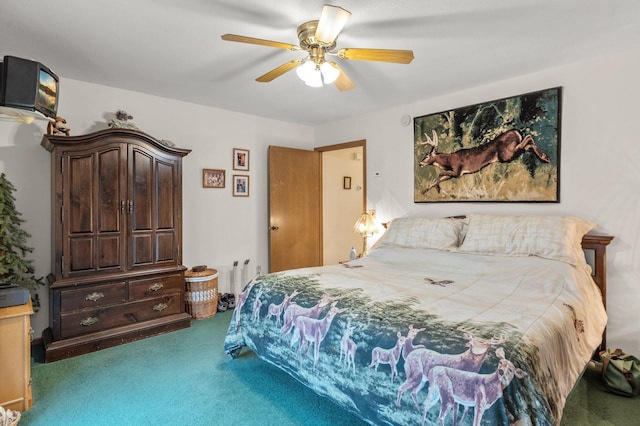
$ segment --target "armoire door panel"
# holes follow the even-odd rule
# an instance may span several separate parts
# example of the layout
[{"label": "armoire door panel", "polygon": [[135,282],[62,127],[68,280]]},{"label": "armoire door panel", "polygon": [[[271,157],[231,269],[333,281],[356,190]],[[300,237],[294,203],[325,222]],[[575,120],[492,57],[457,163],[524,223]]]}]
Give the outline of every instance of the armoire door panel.
[{"label": "armoire door panel", "polygon": [[153,159],[150,154],[137,149],[132,149],[130,159],[132,187],[130,216],[131,228],[133,232],[152,229],[152,221],[153,201],[152,197],[154,193],[153,178]]},{"label": "armoire door panel", "polygon": [[122,229],[121,220],[123,211],[125,206],[123,203],[126,198],[126,194],[122,194],[122,185],[121,176],[123,176],[123,168],[120,148],[114,148],[98,154],[98,159],[99,169],[97,178],[98,180],[98,232],[118,232]]},{"label": "armoire door panel", "polygon": [[120,248],[122,245],[122,240],[119,234],[109,236],[102,236],[98,237],[98,268],[102,270],[110,268],[118,268],[121,264],[121,252]]},{"label": "armoire door panel", "polygon": [[156,235],[156,262],[163,262],[170,261],[175,259],[174,255],[176,246],[173,232],[165,233],[167,232],[158,232]]},{"label": "armoire door panel", "polygon": [[150,234],[143,234],[139,235],[133,235],[133,266],[146,265],[153,263],[153,242]]},{"label": "armoire door panel", "polygon": [[68,185],[65,195],[64,205],[67,207],[68,217],[66,217],[68,234],[84,233],[93,232],[93,222],[94,202],[93,179],[96,173],[94,162],[94,157],[91,153],[85,155],[69,157],[69,178],[66,182]]},{"label": "armoire door panel", "polygon": [[70,264],[70,273],[91,271],[95,269],[94,258],[94,248],[93,239],[90,235],[89,237],[74,237],[70,239],[70,259],[68,259]]},{"label": "armoire door panel", "polygon": [[156,173],[157,215],[157,220],[156,229],[173,229],[175,216],[174,209],[174,205],[175,189],[174,185],[175,179],[175,168],[174,164],[170,164],[158,161],[156,164]]}]

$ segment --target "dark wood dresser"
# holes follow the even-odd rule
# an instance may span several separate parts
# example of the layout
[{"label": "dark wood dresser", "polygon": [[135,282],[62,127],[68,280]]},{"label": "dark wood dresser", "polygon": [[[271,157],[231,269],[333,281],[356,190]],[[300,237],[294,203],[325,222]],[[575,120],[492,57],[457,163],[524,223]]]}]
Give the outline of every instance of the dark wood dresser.
[{"label": "dark wood dresser", "polygon": [[167,146],[143,132],[127,129],[108,129],[81,136],[43,136],[42,146],[52,153],[52,273],[48,277],[50,292],[50,327],[43,332],[46,362],[67,358],[190,326],[192,317],[185,312],[184,289],[184,267],[182,263],[182,158],[191,151]]}]

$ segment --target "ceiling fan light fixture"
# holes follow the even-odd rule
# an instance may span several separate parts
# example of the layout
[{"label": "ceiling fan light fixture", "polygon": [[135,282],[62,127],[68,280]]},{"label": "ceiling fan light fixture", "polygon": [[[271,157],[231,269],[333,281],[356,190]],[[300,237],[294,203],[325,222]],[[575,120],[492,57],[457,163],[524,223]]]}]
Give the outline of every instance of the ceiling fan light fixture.
[{"label": "ceiling fan light fixture", "polygon": [[323,80],[325,84],[331,84],[338,78],[340,74],[340,70],[335,67],[331,62],[323,62],[321,66],[320,65],[320,70],[322,74]]},{"label": "ceiling fan light fixture", "polygon": [[301,80],[306,81],[312,78],[312,75],[315,71],[315,65],[312,61],[308,60],[306,60],[303,64],[298,67],[297,66],[296,72],[298,76]]},{"label": "ceiling fan light fixture", "polygon": [[296,70],[298,77],[307,85],[311,87],[323,87],[322,75],[320,70],[312,60],[307,60],[300,66]]},{"label": "ceiling fan light fixture", "polygon": [[[356,86],[339,64],[340,60],[349,60],[372,61],[403,64],[409,64],[414,58],[413,52],[409,50],[402,50],[359,48],[343,48],[336,50],[337,38],[352,14],[348,11],[338,6],[324,5],[320,20],[313,20],[302,23],[297,27],[298,45],[232,34],[225,34],[221,36],[223,40],[264,46],[295,51],[307,51],[308,57],[291,60],[256,78],[256,82],[269,82],[296,68],[298,77],[307,85],[313,87],[319,87],[333,83],[340,92],[352,90]],[[329,62],[325,61],[325,54],[340,58],[335,62]]]},{"label": "ceiling fan light fixture", "polygon": [[333,43],[352,14],[348,11],[338,6],[324,5],[315,35],[315,39],[319,42],[329,44]]},{"label": "ceiling fan light fixture", "polygon": [[308,86],[317,88],[323,86],[322,78],[321,73],[319,70],[315,70],[310,76],[311,77],[304,82]]}]

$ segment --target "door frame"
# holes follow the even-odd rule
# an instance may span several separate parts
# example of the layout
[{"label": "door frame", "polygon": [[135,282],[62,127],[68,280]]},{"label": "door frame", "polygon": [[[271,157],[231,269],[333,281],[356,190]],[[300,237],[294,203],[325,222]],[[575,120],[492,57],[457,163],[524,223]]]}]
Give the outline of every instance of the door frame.
[{"label": "door frame", "polygon": [[[314,151],[317,151],[321,153],[351,148],[362,147],[362,175],[363,181],[362,198],[362,212],[367,211],[367,188],[366,147],[366,139],[362,139],[354,141],[323,146],[314,148]],[[321,208],[324,209],[324,196],[322,190],[322,185],[320,185],[320,196]],[[321,214],[321,220],[320,229],[321,235],[324,235],[324,229],[323,225],[324,219],[324,214]],[[322,167],[323,157],[321,154],[320,159],[320,174],[321,184],[323,179],[322,172]],[[321,238],[321,248],[320,246],[321,253],[324,253],[324,238]]]}]

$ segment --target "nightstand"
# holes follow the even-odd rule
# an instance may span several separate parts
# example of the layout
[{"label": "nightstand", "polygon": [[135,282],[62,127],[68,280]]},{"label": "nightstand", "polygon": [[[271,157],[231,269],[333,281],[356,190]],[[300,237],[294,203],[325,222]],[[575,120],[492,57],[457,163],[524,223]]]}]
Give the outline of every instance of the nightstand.
[{"label": "nightstand", "polygon": [[5,410],[10,409],[16,411],[27,411],[32,405],[32,397],[30,367],[31,331],[30,322],[30,315],[34,312],[30,299],[27,304],[15,306],[0,308],[0,404]]}]

